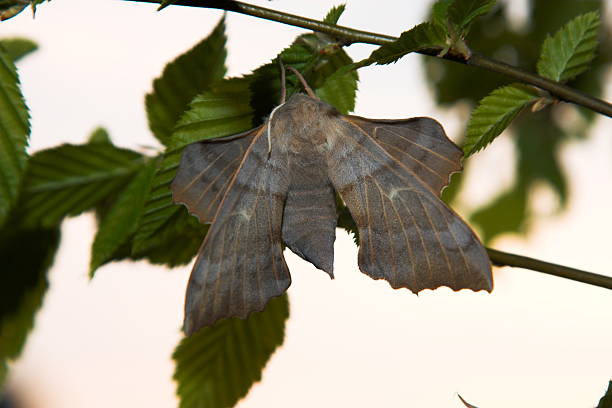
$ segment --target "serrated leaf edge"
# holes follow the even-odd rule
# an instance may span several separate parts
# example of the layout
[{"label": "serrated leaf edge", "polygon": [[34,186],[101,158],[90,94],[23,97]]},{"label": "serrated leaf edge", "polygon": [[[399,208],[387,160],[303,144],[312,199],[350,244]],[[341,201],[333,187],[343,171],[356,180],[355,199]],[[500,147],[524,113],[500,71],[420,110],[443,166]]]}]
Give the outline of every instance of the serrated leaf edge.
[{"label": "serrated leaf edge", "polygon": [[527,105],[536,100],[539,96],[534,88],[522,84],[516,83],[498,88],[480,101],[478,106],[472,113],[467,127],[466,138],[463,148],[466,157],[471,155],[482,149],[488,145],[507,128],[510,123]]}]

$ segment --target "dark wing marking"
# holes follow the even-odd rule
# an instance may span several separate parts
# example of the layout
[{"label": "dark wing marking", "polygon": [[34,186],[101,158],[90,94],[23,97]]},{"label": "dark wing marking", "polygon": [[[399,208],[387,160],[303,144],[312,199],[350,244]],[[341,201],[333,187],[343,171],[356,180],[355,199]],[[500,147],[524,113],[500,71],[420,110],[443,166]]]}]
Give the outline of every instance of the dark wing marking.
[{"label": "dark wing marking", "polygon": [[[462,221],[460,217],[444,204],[413,168],[397,158],[384,148],[381,141],[368,133],[364,127],[356,125],[353,118],[344,117],[338,120],[337,134],[329,147],[328,159],[330,179],[349,209],[358,226],[360,235],[359,266],[363,272],[376,279],[386,279],[394,288],[405,287],[416,293],[423,289],[448,286],[455,290],[466,288],[474,290],[492,290],[492,280],[490,262],[485,250],[471,229]],[[429,149],[437,153],[437,146],[433,143]]]},{"label": "dark wing marking", "polygon": [[241,162],[246,150],[253,140],[260,128],[256,128],[244,133],[225,138],[208,140],[194,143],[187,146],[183,151],[179,168],[171,186],[174,202],[185,204],[190,213],[197,216],[201,223],[211,223],[213,218],[233,176]]},{"label": "dark wing marking", "polygon": [[202,327],[214,324],[218,319],[230,317],[244,317],[253,312],[262,310],[270,298],[284,293],[290,284],[290,275],[282,254],[281,241],[281,228],[283,208],[288,189],[287,156],[276,151],[274,143],[269,159],[267,136],[262,127],[255,135],[229,185],[201,248],[189,281],[186,300],[184,330],[189,335]]},{"label": "dark wing marking", "polygon": [[353,116],[346,116],[348,121],[361,128],[368,134],[374,137],[377,143],[386,150],[389,155],[409,169],[438,196],[443,187],[448,184],[450,174],[461,170],[462,151],[451,141],[447,137],[441,125],[433,119],[424,117],[396,120],[369,119]]}]

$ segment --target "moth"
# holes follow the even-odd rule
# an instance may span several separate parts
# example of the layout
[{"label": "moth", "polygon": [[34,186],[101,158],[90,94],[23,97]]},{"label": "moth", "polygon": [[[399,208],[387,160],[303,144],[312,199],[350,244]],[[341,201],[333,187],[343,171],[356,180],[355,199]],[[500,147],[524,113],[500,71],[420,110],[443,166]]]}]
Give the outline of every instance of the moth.
[{"label": "moth", "polygon": [[462,151],[447,138],[441,125],[431,118],[421,117],[399,120],[371,119],[341,114],[314,94],[297,71],[293,70],[302,82],[307,94],[295,94],[275,108],[263,125],[239,135],[193,143],[185,148],[177,174],[171,185],[174,201],[183,204],[203,223],[212,223],[200,249],[188,283],[185,306],[184,332],[188,335],[223,318],[240,317],[262,310],[270,299],[285,292],[292,281],[283,254],[283,243],[299,256],[333,277],[333,247],[337,222],[336,193],[340,196],[357,224],[360,240],[358,260],[360,270],[374,279],[385,279],[394,288],[408,288],[413,292],[445,286],[455,289],[492,290],[491,266],[486,251],[474,233],[458,215],[440,200],[439,195],[452,173],[461,170]]}]

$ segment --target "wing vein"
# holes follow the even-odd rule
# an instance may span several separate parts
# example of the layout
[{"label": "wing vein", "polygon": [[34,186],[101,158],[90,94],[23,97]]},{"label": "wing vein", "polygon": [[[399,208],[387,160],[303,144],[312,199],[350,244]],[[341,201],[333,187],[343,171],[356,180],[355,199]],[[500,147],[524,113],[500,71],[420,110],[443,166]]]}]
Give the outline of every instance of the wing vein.
[{"label": "wing vein", "polygon": [[[399,133],[393,130],[386,128],[386,130],[400,138],[436,156],[454,165],[456,165],[456,163],[444,156],[439,153],[413,141],[403,136]],[[418,133],[421,135],[430,136],[426,134],[425,133],[414,130],[412,130],[416,133]]]},{"label": "wing vein", "polygon": [[[218,295],[218,291],[221,281],[220,277],[221,273],[220,267],[220,262],[215,262],[214,264],[217,271],[214,284],[213,296],[212,317],[217,316],[217,310],[220,297]],[[223,225],[221,232],[221,249],[220,254],[221,256],[217,259],[224,259],[225,255],[225,236],[226,224]],[[207,270],[211,268],[210,261],[208,266]],[[207,281],[205,279],[205,287]],[[205,276],[208,277],[208,272]]]},{"label": "wing vein", "polygon": [[413,213],[402,199],[401,203],[412,219],[413,224],[416,229],[421,242],[422,247],[424,251],[427,262],[428,269],[428,273],[431,279],[433,279],[433,271],[431,266],[431,262],[429,258],[429,253],[425,241],[423,237],[421,228],[419,226]]},{"label": "wing vein", "polygon": [[[177,194],[183,194],[187,189],[191,188],[196,181],[201,177],[214,165],[227,153],[227,149],[226,151],[224,151],[212,160],[208,166],[207,166],[202,170],[195,176],[193,178],[185,187],[180,190]],[[235,160],[228,162],[228,164],[232,164]],[[222,170],[224,171],[227,167],[227,166]]]},{"label": "wing vein", "polygon": [[[226,166],[217,174],[215,178],[210,181],[207,186],[201,193],[198,198],[195,202],[194,206],[197,206],[204,197],[206,194],[225,173],[231,166],[234,162],[229,162],[227,166]],[[220,191],[223,190],[222,188]]]},{"label": "wing vein", "polygon": [[[348,123],[352,125],[369,140],[377,146],[382,154],[386,156],[391,162],[395,163],[412,175],[415,180],[423,187],[434,194],[437,197],[439,193],[434,191],[428,184],[422,182],[420,178],[414,173],[414,171],[403,164],[399,161],[389,155],[377,140],[376,140],[358,125],[344,118]],[[372,157],[375,162],[379,160],[374,153],[367,149],[358,142],[355,145]],[[412,180],[406,180],[406,178],[400,174],[393,172],[408,184],[412,184]]]},{"label": "wing vein", "polygon": [[391,144],[387,143],[381,141],[380,144],[383,145],[387,146],[391,149],[393,149],[402,153],[404,153],[411,159],[420,165],[431,173],[439,178],[444,181],[447,181],[445,175],[437,172],[433,169],[410,154],[396,147]]},{"label": "wing vein", "polygon": [[465,271],[465,275],[466,280],[468,280],[468,276],[469,274],[470,268],[468,264],[467,259],[463,250],[455,234],[450,226],[449,220],[448,218],[448,214],[443,214],[444,219],[446,223],[449,227],[449,231],[453,238],[453,239],[456,243],[462,258],[464,264],[466,268]]},{"label": "wing vein", "polygon": [[407,246],[410,263],[410,271],[413,282],[414,287],[417,287],[416,275],[415,270],[415,260],[412,246],[409,238],[407,234],[404,222],[398,210],[393,201],[391,201],[391,206],[396,215],[402,230],[402,234],[404,238],[406,248]]},{"label": "wing vein", "polygon": [[437,241],[443,254],[448,268],[448,271],[452,276],[456,281],[456,277],[452,267],[444,246],[439,236],[439,232],[432,220],[430,215],[426,207],[423,203],[419,194],[416,194],[417,199],[426,216],[429,223],[433,231]]},{"label": "wing vein", "polygon": [[393,244],[393,238],[391,234],[391,228],[385,207],[385,198],[387,198],[377,180],[373,178],[373,181],[377,188],[379,192],[384,221],[385,223],[385,229],[387,233],[389,242],[389,246],[391,254],[392,260],[391,264],[392,270],[393,281],[397,282],[398,271],[397,271],[395,250]]}]

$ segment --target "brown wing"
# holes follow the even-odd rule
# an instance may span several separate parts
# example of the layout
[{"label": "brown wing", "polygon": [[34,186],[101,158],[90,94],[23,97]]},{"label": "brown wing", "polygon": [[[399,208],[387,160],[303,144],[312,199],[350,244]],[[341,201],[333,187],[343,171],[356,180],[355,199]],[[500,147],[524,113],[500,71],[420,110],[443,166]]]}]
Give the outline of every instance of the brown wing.
[{"label": "brown wing", "polygon": [[189,335],[201,327],[211,325],[219,319],[229,317],[245,317],[252,312],[262,310],[270,298],[282,294],[290,284],[290,275],[282,254],[281,241],[281,228],[283,208],[289,184],[286,170],[288,164],[286,155],[277,154],[274,144],[269,159],[267,137],[261,128],[254,136],[228,187],[211,227],[203,243],[190,277],[186,296],[184,330]]},{"label": "brown wing", "polygon": [[237,169],[247,149],[252,142],[254,137],[261,127],[227,138],[206,140],[188,145],[183,151],[179,168],[171,186],[174,202],[181,203],[185,205],[191,214],[195,214],[202,223],[211,223],[213,218],[233,176]]},{"label": "brown wing", "polygon": [[448,184],[450,174],[461,170],[461,159],[463,155],[461,149],[448,139],[441,125],[433,119],[425,117],[412,118],[400,120],[368,119],[348,115],[347,120],[364,130],[368,134],[373,136],[378,144],[382,147],[395,159],[411,170],[417,178],[430,187],[438,197],[442,188]]},{"label": "brown wing", "polygon": [[[376,279],[387,279],[393,288],[405,287],[416,293],[423,289],[448,286],[455,290],[466,288],[474,290],[492,290],[492,280],[490,263],[484,248],[470,228],[450,209],[432,191],[431,178],[423,173],[424,166],[418,163],[414,167],[411,151],[399,154],[400,144],[388,143],[384,149],[385,139],[378,130],[378,139],[368,133],[380,125],[359,126],[365,119],[356,120],[349,117],[342,117],[336,125],[336,137],[330,139],[328,158],[330,170],[330,179],[349,209],[358,226],[360,236],[359,265],[363,272]],[[404,124],[386,123],[383,130],[397,139],[407,138]],[[428,149],[439,154],[436,144],[432,143]],[[441,172],[434,166],[431,170],[437,173]],[[420,158],[419,163],[431,163]]]}]

